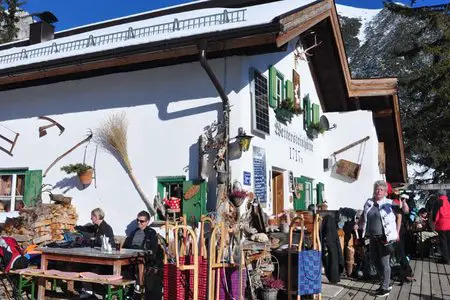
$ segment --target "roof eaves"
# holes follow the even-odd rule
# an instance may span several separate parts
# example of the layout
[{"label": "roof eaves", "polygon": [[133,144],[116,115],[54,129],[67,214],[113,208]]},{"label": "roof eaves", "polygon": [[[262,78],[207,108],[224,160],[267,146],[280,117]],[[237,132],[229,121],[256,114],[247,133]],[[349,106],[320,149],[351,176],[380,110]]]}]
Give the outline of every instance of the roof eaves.
[{"label": "roof eaves", "polygon": [[[279,1],[280,0],[212,0],[208,1],[202,0],[198,1],[157,9],[120,18],[103,21],[61,31],[55,33],[55,39],[71,36],[96,30],[123,24],[150,19],[171,14],[179,13],[201,9],[210,8],[215,8],[219,7],[228,8],[244,7]],[[24,39],[22,40],[0,45],[0,51],[16,47],[23,47],[29,45],[29,39]]]},{"label": "roof eaves", "polygon": [[39,71],[46,72],[46,70],[74,64],[80,64],[95,61],[105,60],[116,57],[122,57],[130,55],[172,49],[180,47],[185,47],[195,45],[201,40],[206,40],[210,42],[215,42],[220,41],[225,42],[228,40],[261,34],[272,34],[276,35],[281,29],[281,25],[277,23],[267,23],[269,24],[256,25],[245,28],[237,28],[224,31],[200,34],[192,36],[188,36],[175,39],[152,42],[136,45],[106,50],[92,53],[73,56],[52,60],[35,63],[26,65],[18,66],[0,70],[0,86],[3,85],[2,78],[10,78],[17,75]]}]

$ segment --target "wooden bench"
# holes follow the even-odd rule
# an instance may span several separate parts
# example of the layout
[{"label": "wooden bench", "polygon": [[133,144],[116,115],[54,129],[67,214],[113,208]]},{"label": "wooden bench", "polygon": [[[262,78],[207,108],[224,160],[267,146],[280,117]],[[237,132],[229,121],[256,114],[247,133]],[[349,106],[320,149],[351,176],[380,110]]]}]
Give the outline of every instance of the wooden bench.
[{"label": "wooden bench", "polygon": [[113,296],[117,296],[118,299],[123,300],[124,298],[124,289],[129,286],[135,284],[134,280],[123,279],[111,281],[105,279],[93,278],[85,278],[79,277],[80,273],[72,272],[67,272],[63,275],[46,274],[42,273],[37,273],[35,269],[23,269],[21,270],[12,270],[8,273],[19,275],[18,295],[22,295],[24,289],[30,286],[31,290],[31,299],[35,300],[34,294],[35,290],[35,278],[59,280],[70,282],[76,281],[97,284],[107,285],[107,294],[105,299],[112,300]]}]

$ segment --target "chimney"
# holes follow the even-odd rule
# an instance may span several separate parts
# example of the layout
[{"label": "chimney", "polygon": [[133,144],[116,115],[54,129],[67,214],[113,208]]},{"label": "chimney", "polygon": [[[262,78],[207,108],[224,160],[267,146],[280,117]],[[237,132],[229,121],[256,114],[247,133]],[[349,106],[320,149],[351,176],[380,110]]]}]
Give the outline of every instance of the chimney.
[{"label": "chimney", "polygon": [[37,22],[30,24],[30,36],[29,40],[30,44],[35,44],[55,39],[54,38],[54,34],[55,28],[52,24],[59,20],[50,12],[46,11],[45,12],[32,14],[31,16],[38,18]]}]

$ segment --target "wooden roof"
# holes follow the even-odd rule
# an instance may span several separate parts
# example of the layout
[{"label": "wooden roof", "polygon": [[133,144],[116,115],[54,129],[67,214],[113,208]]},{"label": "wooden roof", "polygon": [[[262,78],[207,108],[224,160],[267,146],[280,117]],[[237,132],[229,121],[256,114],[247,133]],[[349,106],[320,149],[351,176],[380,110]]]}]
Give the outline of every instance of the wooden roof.
[{"label": "wooden roof", "polygon": [[[363,79],[352,79],[349,68],[335,6],[333,0],[324,0],[315,2],[275,18],[272,23],[239,29],[226,30],[219,33],[206,34],[138,45],[39,63],[18,67],[0,70],[0,91],[75,79],[99,76],[112,73],[130,71],[194,61],[198,61],[199,50],[198,46],[201,41],[208,41],[208,58],[215,58],[233,55],[253,55],[285,50],[287,43],[299,38],[306,48],[314,44],[314,36],[323,43],[319,46],[311,50],[310,65],[323,110],[327,112],[346,111],[361,109],[373,111],[375,125],[379,141],[386,144],[386,177],[389,182],[406,182],[406,163],[404,154],[402,133],[397,93],[397,78]],[[252,5],[260,4],[257,0],[243,0],[243,4],[239,5],[237,0],[233,2],[233,6]],[[193,9],[189,5],[186,9]]]}]

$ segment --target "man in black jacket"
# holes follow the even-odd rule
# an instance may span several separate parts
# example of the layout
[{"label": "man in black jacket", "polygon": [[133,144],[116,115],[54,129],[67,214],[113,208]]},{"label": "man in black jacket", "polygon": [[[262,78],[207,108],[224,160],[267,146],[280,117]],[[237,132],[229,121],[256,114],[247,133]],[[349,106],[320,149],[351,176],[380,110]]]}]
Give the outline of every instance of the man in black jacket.
[{"label": "man in black jacket", "polygon": [[138,228],[131,233],[126,239],[122,248],[137,249],[147,250],[145,272],[145,299],[162,299],[162,257],[158,245],[158,239],[156,231],[149,227],[148,226],[150,222],[150,217],[149,213],[145,211],[138,212],[137,218]]}]

